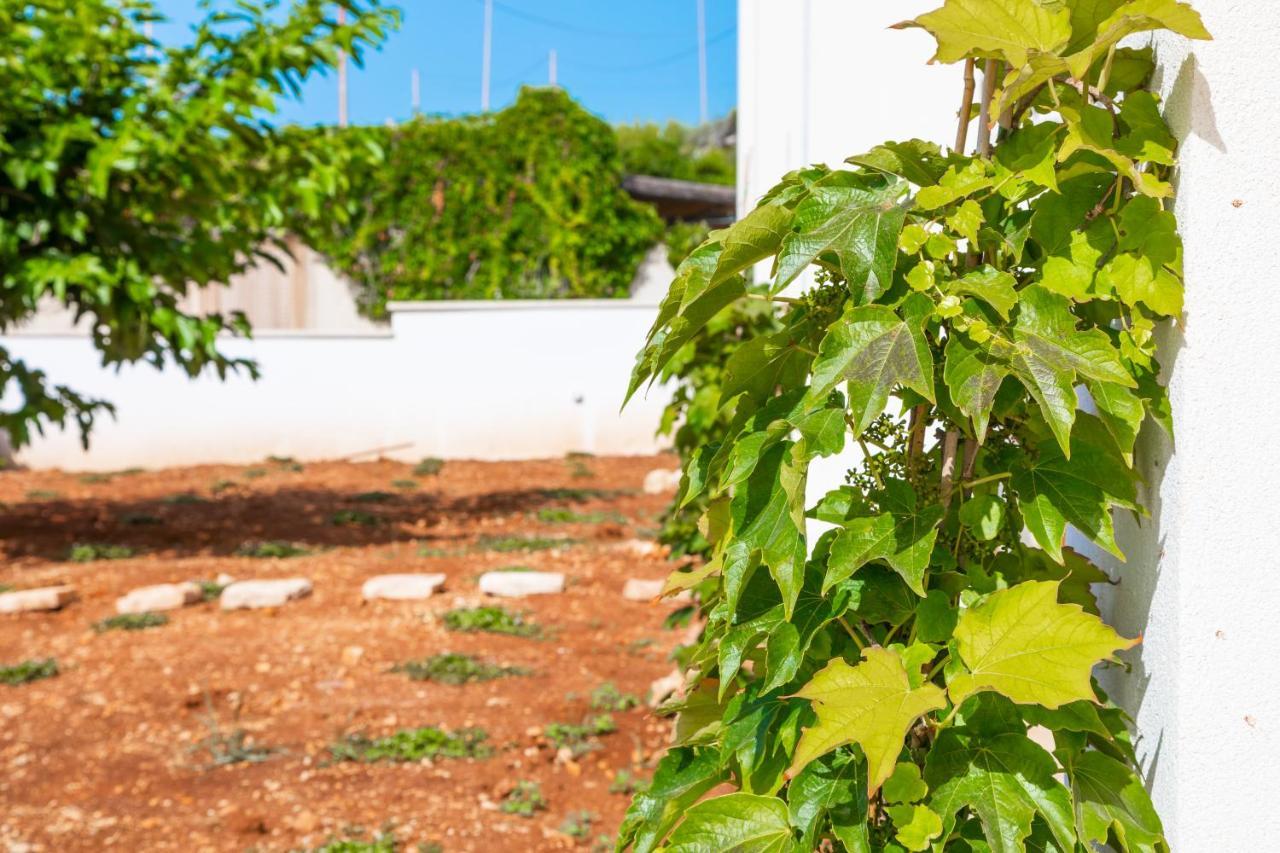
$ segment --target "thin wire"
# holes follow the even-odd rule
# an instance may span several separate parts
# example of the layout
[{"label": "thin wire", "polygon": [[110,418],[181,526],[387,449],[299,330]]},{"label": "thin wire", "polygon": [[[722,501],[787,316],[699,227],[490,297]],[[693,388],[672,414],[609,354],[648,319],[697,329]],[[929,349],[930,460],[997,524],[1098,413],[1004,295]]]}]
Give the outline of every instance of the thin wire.
[{"label": "thin wire", "polygon": [[[615,66],[578,62],[571,59],[569,64],[588,70],[607,73],[632,73],[659,67],[677,62],[697,53],[699,47],[695,44],[691,47],[656,60],[649,62],[624,66]],[[715,44],[735,34],[737,29],[735,25],[707,39],[707,46]]]},{"label": "thin wire", "polygon": [[508,15],[532,23],[568,32],[597,37],[631,39],[669,39],[679,37],[684,33],[672,32],[638,32],[601,30],[537,15],[495,0],[494,8]]}]

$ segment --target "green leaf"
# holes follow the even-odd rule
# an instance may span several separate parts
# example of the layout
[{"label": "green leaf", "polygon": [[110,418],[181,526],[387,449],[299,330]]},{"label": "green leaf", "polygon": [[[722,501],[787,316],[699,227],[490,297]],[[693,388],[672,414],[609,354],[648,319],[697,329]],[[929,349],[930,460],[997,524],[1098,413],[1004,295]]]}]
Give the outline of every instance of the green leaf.
[{"label": "green leaf", "polygon": [[876,497],[884,511],[876,516],[857,518],[845,525],[833,544],[823,589],[830,589],[873,560],[882,559],[894,569],[917,595],[925,596],[923,580],[936,539],[938,526],[945,512],[938,504],[919,506],[915,491],[904,481],[890,480]]},{"label": "green leaf", "polygon": [[922,779],[919,767],[913,762],[901,762],[896,765],[892,774],[885,782],[883,788],[883,796],[886,803],[893,804],[907,804],[919,802],[928,794],[928,788]]},{"label": "green leaf", "polygon": [[897,253],[897,239],[905,218],[905,210],[899,203],[903,187],[901,182],[847,172],[837,172],[813,187],[808,196],[797,206],[792,231],[784,239],[778,258],[774,289],[780,289],[792,281],[809,265],[827,253],[833,255],[856,300],[869,303],[890,287]]},{"label": "green leaf", "polygon": [[761,691],[767,692],[785,685],[795,677],[817,633],[830,623],[844,614],[852,603],[854,590],[848,586],[838,587],[828,595],[823,588],[823,567],[816,559],[807,565],[804,585],[798,597],[795,609],[789,620],[778,624],[770,634],[766,649],[765,681]]},{"label": "green leaf", "polygon": [[1063,253],[1047,257],[1043,264],[1039,284],[1051,291],[1076,301],[1087,301],[1095,296],[1095,281],[1102,258],[1111,252],[1115,244],[1115,235],[1111,221],[1101,218],[1091,223],[1084,229],[1071,232],[1069,244]]},{"label": "green leaf", "polygon": [[929,849],[931,840],[942,834],[943,827],[941,818],[925,805],[899,805],[886,807],[886,811],[894,823],[896,829],[895,838],[909,851],[924,851]]},{"label": "green leaf", "polygon": [[688,809],[685,819],[672,835],[666,849],[670,853],[724,853],[729,850],[756,853],[779,853],[796,850],[788,815],[787,804],[775,797],[761,796],[740,792],[705,800]]},{"label": "green leaf", "polygon": [[931,790],[929,806],[945,819],[944,831],[950,831],[958,811],[966,806],[977,815],[992,853],[1024,853],[1024,840],[1031,834],[1033,818],[1038,814],[1045,820],[1062,850],[1076,850],[1069,793],[1054,777],[1057,767],[1052,757],[1020,731],[988,733],[967,725],[943,730],[926,759],[925,778]]},{"label": "green leaf", "polygon": [[1098,701],[1090,682],[1093,666],[1120,650],[1130,648],[1139,641],[1124,639],[1095,616],[1084,612],[1078,605],[1060,604],[1057,600],[1059,583],[1030,581],[994,593],[961,615],[954,634],[960,657],[968,671],[952,676],[947,689],[956,704],[980,690],[993,690],[1020,704],[1037,704],[1052,709],[1077,700]]},{"label": "green leaf", "polygon": [[811,384],[806,400],[815,405],[821,403],[839,382],[848,382],[849,408],[853,415],[855,436],[859,435],[882,413],[895,386],[905,385],[931,400],[935,400],[932,355],[919,325],[908,323],[887,307],[878,305],[854,306],[850,302],[839,320],[832,324],[821,343],[818,357],[814,363]]},{"label": "green leaf", "polygon": [[930,589],[925,599],[917,604],[915,627],[917,640],[926,643],[945,643],[951,638],[958,618],[958,614],[948,595],[940,589]]},{"label": "green leaf", "polygon": [[1092,381],[1086,384],[1096,406],[1098,417],[1114,439],[1127,465],[1132,467],[1134,446],[1145,415],[1142,400],[1130,389],[1115,383]]},{"label": "green leaf", "polygon": [[960,521],[977,540],[985,542],[995,538],[1003,521],[1005,503],[991,494],[975,495],[961,505],[958,515]]},{"label": "green leaf", "polygon": [[802,733],[789,773],[793,775],[812,761],[837,747],[855,743],[862,748],[868,764],[868,791],[872,795],[892,773],[908,730],[921,715],[946,706],[943,691],[931,683],[912,689],[906,670],[896,654],[879,646],[863,649],[861,662],[854,667],[837,658],[832,661],[795,695],[812,701],[819,721]]},{"label": "green leaf", "polygon": [[984,440],[996,394],[1009,371],[1008,367],[984,348],[970,342],[962,335],[950,335],[946,346],[943,376],[953,401],[964,415],[972,419],[976,436],[980,443]]},{"label": "green leaf", "polygon": [[938,40],[936,59],[948,64],[972,55],[1003,58],[1016,67],[1024,66],[1030,52],[1055,53],[1066,46],[1071,36],[1069,10],[1029,0],[947,0],[941,8],[921,16],[904,24],[924,28]]},{"label": "green leaf", "polygon": [[978,159],[971,159],[962,166],[957,164],[950,167],[937,184],[921,188],[914,199],[918,210],[929,211],[950,204],[959,199],[992,186],[993,181],[985,161]]},{"label": "green leaf", "polygon": [[760,335],[751,339],[734,349],[724,364],[719,401],[720,407],[744,392],[754,404],[759,405],[774,394],[780,384],[803,382],[803,373],[809,362],[809,357],[793,345],[793,331],[783,330],[774,334]]},{"label": "green leaf", "polygon": [[655,850],[686,810],[725,777],[717,750],[677,747],[668,751],[659,762],[649,787],[636,795],[628,809],[619,832],[619,840],[629,840],[637,853],[650,853]]},{"label": "green leaf", "polygon": [[1120,762],[1100,752],[1092,750],[1064,757],[1064,766],[1070,779],[1079,817],[1079,836],[1084,843],[1106,844],[1112,832],[1123,851],[1168,850],[1161,823],[1142,782],[1133,771]]},{"label": "green leaf", "polygon": [[919,186],[927,186],[937,183],[947,168],[947,161],[937,144],[919,139],[912,139],[904,142],[887,142],[872,149],[867,153],[848,157],[845,162],[866,167],[900,177]]},{"label": "green leaf", "polygon": [[793,211],[779,204],[764,204],[755,208],[720,234],[719,239],[723,247],[711,279],[713,285],[740,273],[752,265],[777,253],[781,247],[784,237],[789,233],[794,216]]},{"label": "green leaf", "polygon": [[791,823],[802,832],[801,844],[805,850],[814,849],[814,840],[822,818],[827,816],[836,832],[843,840],[848,835],[856,839],[853,843],[844,840],[851,853],[871,853],[866,828],[868,798],[867,793],[866,763],[860,754],[843,750],[828,754],[810,763],[793,778],[786,789]]},{"label": "green leaf", "polygon": [[1016,280],[1011,274],[996,269],[989,265],[984,264],[948,284],[948,292],[971,294],[992,306],[1001,316],[1007,320],[1012,309],[1017,303]]},{"label": "green leaf", "polygon": [[979,230],[985,220],[981,207],[978,203],[970,199],[961,204],[953,214],[947,217],[946,222],[948,228],[967,239],[971,248],[976,246],[979,236]]},{"label": "green leaf", "polygon": [[997,164],[1010,172],[1019,174],[1039,185],[1057,192],[1058,186],[1055,168],[1058,137],[1063,125],[1052,122],[1042,122],[1019,129],[996,147],[995,157]]},{"label": "green leaf", "polygon": [[804,492],[805,468],[795,461],[792,442],[781,442],[765,450],[750,476],[735,492],[730,507],[734,535],[738,544],[761,554],[762,561],[776,581],[783,594],[784,609],[789,617],[801,587],[804,572],[805,550]]}]

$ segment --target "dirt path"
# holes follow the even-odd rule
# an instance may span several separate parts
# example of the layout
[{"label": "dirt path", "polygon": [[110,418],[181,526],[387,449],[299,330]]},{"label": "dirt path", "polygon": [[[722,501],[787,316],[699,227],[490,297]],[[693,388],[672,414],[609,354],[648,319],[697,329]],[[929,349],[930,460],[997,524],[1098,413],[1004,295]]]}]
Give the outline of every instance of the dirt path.
[{"label": "dirt path", "polygon": [[[386,828],[406,851],[589,849],[614,833],[629,797],[609,790],[620,769],[646,778],[669,729],[641,708],[612,713],[618,731],[588,741],[589,751],[566,763],[540,731],[550,722],[581,723],[590,713],[588,695],[604,683],[641,698],[650,682],[669,671],[667,656],[681,633],[663,628],[664,618],[679,605],[627,602],[620,593],[627,577],[662,578],[668,565],[622,548],[623,540],[651,535],[666,498],[640,493],[644,473],[672,459],[647,457],[500,463],[448,462],[438,475],[413,476],[412,466],[391,462],[214,466],[92,477],[56,472],[0,472],[1,584],[24,588],[62,582],[75,584],[81,599],[59,613],[0,616],[0,665],[53,657],[59,676],[0,690],[0,842],[25,843],[32,850],[310,850],[345,836],[367,839]],[[94,633],[91,624],[114,613],[115,598],[143,584],[214,578],[222,572],[237,578],[306,576],[315,584],[312,596],[274,611],[221,612],[214,601],[171,612],[169,624],[145,630]],[[479,573],[513,564],[565,572],[569,584],[565,594],[499,602],[545,628],[541,638],[447,631],[440,614],[457,607],[492,603],[475,590]],[[328,746],[354,733],[377,737],[425,726],[484,729],[490,756],[401,763],[332,762]],[[448,651],[532,670],[533,674],[459,686],[411,680],[391,666]],[[443,572],[447,590],[426,601],[361,604],[360,586],[368,576],[392,572]],[[195,746],[211,736],[210,704],[223,736],[242,728],[252,745],[273,750],[264,760],[211,767],[212,752]],[[548,806],[528,819],[499,810],[507,791],[520,779],[538,783]],[[286,560],[236,556],[237,549],[256,540],[287,540],[310,551]],[[136,549],[134,557],[77,563],[66,560],[74,543],[113,544]],[[578,540],[543,550],[500,551],[512,536]],[[566,815],[593,817],[583,839],[563,834]]]}]

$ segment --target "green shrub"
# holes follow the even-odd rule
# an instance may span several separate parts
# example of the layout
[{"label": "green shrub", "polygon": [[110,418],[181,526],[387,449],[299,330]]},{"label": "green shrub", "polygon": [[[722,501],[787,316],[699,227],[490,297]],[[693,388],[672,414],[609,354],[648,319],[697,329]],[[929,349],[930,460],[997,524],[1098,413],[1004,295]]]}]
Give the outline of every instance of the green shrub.
[{"label": "green shrub", "polygon": [[474,608],[461,608],[448,611],[443,614],[443,622],[448,630],[462,632],[485,632],[530,637],[539,635],[542,631],[539,625],[525,621],[522,615],[512,613],[500,607],[492,606],[483,606]]},{"label": "green shrub", "polygon": [[557,750],[567,747],[575,758],[600,747],[594,739],[599,736],[616,732],[616,725],[610,714],[600,714],[593,717],[586,718],[582,724],[575,724],[556,722],[544,726],[543,735]]},{"label": "green shrub", "polygon": [[564,538],[554,538],[515,536],[481,536],[477,541],[475,546],[476,550],[492,551],[501,553],[537,551],[564,547],[575,544],[575,540]]},{"label": "green shrub", "polygon": [[376,145],[383,158],[357,157],[344,177],[351,183],[343,208],[353,213],[349,222],[305,220],[294,227],[304,240],[358,285],[360,310],[371,316],[383,316],[387,299],[428,299],[626,296],[637,266],[661,233],[662,224],[650,206],[631,199],[621,186],[622,172],[613,129],[575,103],[563,89],[524,88],[512,106],[500,112],[448,120],[420,118],[390,127],[322,128],[292,131],[306,145],[360,151]]},{"label": "green shrub", "polygon": [[452,685],[460,685],[472,682],[488,681],[511,676],[529,675],[532,671],[522,667],[498,665],[478,660],[467,655],[455,653],[442,653],[429,658],[397,664],[391,671],[404,674],[414,681],[431,681]]},{"label": "green shrub", "polygon": [[384,523],[384,519],[371,513],[360,510],[341,510],[332,514],[330,518],[330,524],[336,526],[356,526],[373,527]]},{"label": "green shrub", "polygon": [[161,613],[146,612],[136,613],[118,614],[94,623],[93,629],[97,634],[115,630],[134,631],[143,630],[163,626],[169,623],[169,617]]},{"label": "green shrub", "polygon": [[602,512],[580,513],[566,507],[550,507],[538,510],[537,515],[538,520],[547,523],[585,523],[590,524],[613,523],[626,523],[626,517],[616,512]]},{"label": "green shrub", "polygon": [[560,832],[572,838],[583,839],[589,837],[595,816],[592,812],[583,810],[568,813],[559,828]]},{"label": "green shrub", "polygon": [[625,712],[640,705],[640,699],[634,695],[621,692],[611,683],[606,682],[594,689],[590,695],[590,708],[595,711]]},{"label": "green shrub", "polygon": [[0,666],[0,684],[15,686],[53,677],[59,675],[59,668],[54,657],[41,660],[31,659],[12,665]]},{"label": "green shrub", "polygon": [[413,469],[414,476],[436,476],[441,472],[444,466],[444,460],[434,457],[426,457],[419,462]]},{"label": "green shrub", "polygon": [[531,819],[536,811],[546,810],[547,804],[544,798],[539,783],[532,781],[519,781],[514,788],[503,800],[499,807],[503,813],[517,815]]},{"label": "green shrub", "polygon": [[491,748],[486,744],[487,734],[482,728],[468,728],[449,733],[435,726],[403,730],[382,738],[372,739],[359,735],[353,735],[329,747],[334,761],[383,762],[407,762],[438,758],[482,758],[491,754]]},{"label": "green shrub", "polygon": [[69,549],[68,560],[72,562],[82,563],[103,560],[113,560],[130,558],[135,555],[134,549],[128,546],[97,543],[76,543]]},{"label": "green shrub", "polygon": [[415,480],[407,479],[398,479],[391,482],[392,486],[403,491],[410,491],[418,489],[421,484]]},{"label": "green shrub", "polygon": [[374,491],[359,493],[353,496],[352,500],[359,503],[385,503],[393,501],[398,497],[395,494],[382,491]]}]

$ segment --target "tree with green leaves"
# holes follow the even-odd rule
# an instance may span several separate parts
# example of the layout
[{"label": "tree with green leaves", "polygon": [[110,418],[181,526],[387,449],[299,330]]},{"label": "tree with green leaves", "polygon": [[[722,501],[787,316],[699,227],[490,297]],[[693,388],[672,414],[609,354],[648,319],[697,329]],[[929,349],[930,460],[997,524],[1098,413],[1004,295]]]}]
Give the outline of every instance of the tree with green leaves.
[{"label": "tree with green leaves", "polygon": [[[269,120],[279,98],[298,95],[305,79],[334,65],[343,50],[358,63],[364,51],[380,42],[399,17],[376,0],[297,0],[284,12],[278,0],[241,0],[228,11],[210,11],[184,47],[164,47],[145,36],[146,24],[162,19],[150,0],[0,0],[0,89],[5,93],[0,115],[0,330],[12,329],[48,303],[63,305],[86,322],[107,366],[144,360],[159,367],[170,360],[189,373],[255,370],[252,362],[223,355],[217,341],[219,333],[248,334],[244,316],[192,315],[180,307],[187,289],[223,283],[258,259],[282,253],[286,210],[331,217],[325,202],[343,181],[346,167],[332,152],[286,145]],[[42,371],[0,349],[0,391],[9,397],[0,424],[18,448],[50,424],[76,423],[86,441],[95,416],[112,407],[48,380]],[[349,13],[349,24],[336,21],[339,6]]]},{"label": "tree with green leaves", "polygon": [[[688,453],[677,505],[705,504],[699,529],[711,548],[705,564],[672,573],[666,591],[697,590],[707,625],[700,640],[680,653],[688,689],[665,709],[675,715],[675,743],[625,817],[618,846],[643,851],[795,850],[1084,851],[1104,843],[1119,851],[1168,851],[1161,823],[1144,788],[1125,715],[1100,690],[1094,670],[1136,644],[1103,622],[1091,585],[1109,579],[1086,555],[1065,545],[1068,530],[1120,558],[1111,512],[1142,513],[1134,467],[1135,438],[1146,421],[1170,428],[1169,403],[1159,375],[1153,328],[1182,311],[1181,244],[1169,202],[1176,144],[1146,83],[1153,69],[1152,50],[1119,45],[1128,35],[1161,30],[1208,39],[1198,13],[1178,0],[946,0],[940,8],[900,25],[925,29],[938,41],[937,60],[964,67],[959,127],[950,151],[919,140],[889,142],[848,159],[849,169],[805,168],[787,176],[735,225],[715,233],[681,265],[634,370],[630,393],[683,357],[706,325],[747,298],[778,306],[780,326],[736,345],[719,375],[720,435]],[[813,459],[838,453],[851,443],[862,452],[845,485],[806,503],[806,476]],[[743,273],[771,258],[773,274],[763,293],[749,287]],[[809,269],[813,286],[782,293]],[[830,528],[809,542],[811,519]],[[726,782],[735,792],[703,798]]]}]

